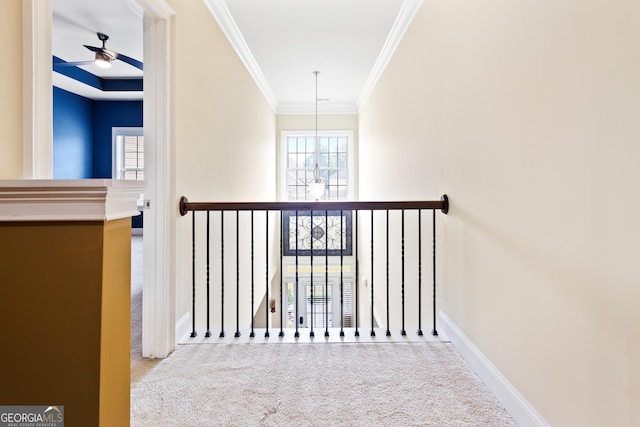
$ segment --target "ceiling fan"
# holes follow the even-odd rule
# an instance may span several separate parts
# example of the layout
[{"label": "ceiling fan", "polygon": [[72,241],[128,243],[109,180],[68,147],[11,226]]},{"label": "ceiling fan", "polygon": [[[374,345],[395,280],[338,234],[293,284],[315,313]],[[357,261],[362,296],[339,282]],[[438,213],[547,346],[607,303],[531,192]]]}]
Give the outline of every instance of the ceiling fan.
[{"label": "ceiling fan", "polygon": [[102,43],[102,47],[98,47],[86,45],[83,46],[96,54],[94,61],[64,62],[57,62],[55,66],[72,66],[94,64],[102,68],[110,68],[113,60],[120,60],[141,70],[143,70],[143,63],[135,59],[114,51],[112,51],[106,48],[106,43],[109,39],[108,35],[98,32],[96,32],[97,36]]}]

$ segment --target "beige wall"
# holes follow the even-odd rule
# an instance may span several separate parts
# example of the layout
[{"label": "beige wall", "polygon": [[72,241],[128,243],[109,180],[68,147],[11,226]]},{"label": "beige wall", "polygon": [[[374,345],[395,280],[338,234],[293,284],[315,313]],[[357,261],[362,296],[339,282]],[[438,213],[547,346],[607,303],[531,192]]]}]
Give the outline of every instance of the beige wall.
[{"label": "beige wall", "polygon": [[22,69],[22,0],[3,0],[0,4],[0,54],[2,58],[0,62],[0,128],[2,132],[2,138],[0,138],[0,179],[18,179],[22,177]]},{"label": "beige wall", "polygon": [[[178,195],[185,195],[192,201],[262,201],[275,199],[275,145],[276,123],[275,115],[237,55],[202,1],[184,1],[170,0],[175,12],[175,32],[174,95],[176,158],[176,190]],[[191,218],[178,218],[177,233],[177,319],[191,309]],[[235,249],[229,243],[235,235],[230,234],[226,249],[234,255],[226,258],[234,264],[225,269],[234,279],[233,286],[225,287],[225,300],[235,302]],[[205,267],[199,258],[199,284],[204,283]],[[229,319],[224,326],[235,324],[235,313],[228,309]],[[198,223],[199,232],[204,232],[203,215]],[[213,222],[212,229],[219,230],[219,222]],[[197,248],[204,249],[204,243],[198,243]],[[257,251],[264,247],[256,243]],[[233,221],[229,220],[225,225],[231,226]],[[199,309],[197,316],[204,312]],[[197,292],[205,292],[203,287]],[[217,287],[211,292],[219,292]],[[248,314],[243,318],[250,319]]]},{"label": "beige wall", "polygon": [[[640,277],[637,246],[640,239],[640,202],[637,196],[640,185],[640,146],[638,142],[640,109],[640,3],[625,1],[491,1],[433,0],[425,2],[360,115],[360,197],[432,198],[448,192],[452,203],[450,214],[440,222],[440,280],[444,311],[551,425],[640,425]],[[380,173],[386,169],[403,173]]]}]

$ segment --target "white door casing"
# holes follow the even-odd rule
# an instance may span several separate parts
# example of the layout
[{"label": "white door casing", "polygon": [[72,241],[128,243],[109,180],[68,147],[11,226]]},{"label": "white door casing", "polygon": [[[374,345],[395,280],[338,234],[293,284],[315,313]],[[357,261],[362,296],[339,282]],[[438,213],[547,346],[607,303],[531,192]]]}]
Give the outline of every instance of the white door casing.
[{"label": "white door casing", "polygon": [[[144,19],[144,129],[147,152],[145,156],[146,187],[145,194],[149,202],[149,209],[145,210],[144,233],[143,337],[143,357],[166,357],[176,347],[175,319],[175,224],[177,216],[177,200],[175,192],[175,168],[173,162],[174,140],[172,132],[173,115],[171,100],[172,17],[175,13],[166,0],[124,0]],[[51,44],[52,0],[23,0],[23,179],[49,179],[53,177],[52,164],[53,141],[52,134],[53,108],[52,93]]]},{"label": "white door casing", "polygon": [[52,0],[23,0],[23,130],[23,179],[51,179],[53,175],[53,117],[51,28],[52,30]]},{"label": "white door casing", "polygon": [[173,114],[171,106],[172,84],[171,74],[172,46],[172,17],[175,13],[165,0],[130,0],[142,9],[144,24],[144,74],[143,111],[145,146],[145,176],[146,184],[145,195],[144,246],[142,333],[142,352],[144,357],[161,358],[168,356],[176,347],[175,318],[175,260],[177,201],[175,189],[174,142],[172,126]]}]

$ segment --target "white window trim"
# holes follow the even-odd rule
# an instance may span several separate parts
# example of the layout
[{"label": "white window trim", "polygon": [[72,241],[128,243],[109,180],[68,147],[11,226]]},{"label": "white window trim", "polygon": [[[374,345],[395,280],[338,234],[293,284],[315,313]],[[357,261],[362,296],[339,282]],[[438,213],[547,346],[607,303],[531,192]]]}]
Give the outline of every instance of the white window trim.
[{"label": "white window trim", "polygon": [[[355,159],[354,132],[349,130],[335,130],[331,131],[317,131],[318,137],[330,137],[347,136],[348,140],[348,174],[349,184],[347,200],[355,200]],[[297,136],[312,137],[316,135],[315,130],[307,130],[293,131],[289,130],[287,131],[281,131],[280,140],[280,152],[281,156],[280,163],[281,166],[278,172],[280,179],[280,187],[279,191],[281,200],[287,200],[287,184],[286,180],[287,166],[287,158],[288,152],[286,144],[287,137],[292,136]]]},{"label": "white window trim", "polygon": [[112,179],[120,179],[119,176],[118,166],[120,162],[121,155],[121,151],[118,143],[117,142],[117,136],[143,136],[143,127],[112,127]]}]

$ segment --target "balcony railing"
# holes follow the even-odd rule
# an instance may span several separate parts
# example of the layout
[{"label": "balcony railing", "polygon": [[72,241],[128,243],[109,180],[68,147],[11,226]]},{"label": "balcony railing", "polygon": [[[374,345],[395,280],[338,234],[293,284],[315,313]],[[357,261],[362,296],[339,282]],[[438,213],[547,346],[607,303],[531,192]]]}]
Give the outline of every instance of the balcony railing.
[{"label": "balcony railing", "polygon": [[[310,338],[315,336],[315,329],[324,329],[324,336],[328,337],[331,329],[339,329],[340,336],[352,330],[354,337],[360,336],[360,329],[368,327],[370,335],[375,336],[376,327],[384,327],[387,337],[396,326],[402,335],[406,335],[406,324],[414,326],[418,335],[423,335],[422,324],[423,312],[430,310],[432,315],[432,335],[437,335],[436,322],[436,212],[448,213],[449,199],[444,194],[439,201],[394,201],[242,202],[189,202],[185,196],[180,199],[180,213],[184,216],[191,212],[192,258],[191,337],[197,337],[196,323],[206,328],[205,337],[212,337],[212,326],[220,329],[219,337],[225,337],[225,322],[235,322],[235,337],[240,337],[242,329],[250,329],[250,337],[254,337],[257,328],[265,328],[265,337],[269,337],[271,329],[279,329],[278,336],[283,337],[288,330],[297,338],[302,330],[308,330]],[[431,240],[431,269],[425,273],[423,258],[427,257],[423,242],[425,233]],[[424,307],[423,299],[428,299],[424,277],[431,273],[431,307]],[[423,226],[425,211],[431,211],[431,232]]]}]

